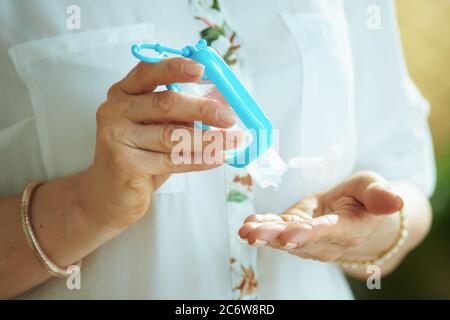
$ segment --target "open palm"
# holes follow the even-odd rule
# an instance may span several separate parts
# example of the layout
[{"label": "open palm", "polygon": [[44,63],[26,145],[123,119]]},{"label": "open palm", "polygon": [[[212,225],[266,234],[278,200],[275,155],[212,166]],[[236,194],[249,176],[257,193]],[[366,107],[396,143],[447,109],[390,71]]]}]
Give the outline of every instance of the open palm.
[{"label": "open palm", "polygon": [[[239,231],[239,236],[247,240],[249,244],[259,246],[269,246],[301,257],[324,261],[333,261],[342,257],[347,257],[369,258],[380,253],[370,251],[371,244],[367,244],[367,240],[373,236],[390,214],[395,213],[403,207],[403,202],[401,198],[390,190],[388,182],[380,175],[370,172],[363,172],[354,175],[345,181],[329,190],[318,193],[301,200],[291,208],[280,215],[272,214],[254,214],[247,218]],[[377,244],[381,247],[387,247],[391,244]]]}]

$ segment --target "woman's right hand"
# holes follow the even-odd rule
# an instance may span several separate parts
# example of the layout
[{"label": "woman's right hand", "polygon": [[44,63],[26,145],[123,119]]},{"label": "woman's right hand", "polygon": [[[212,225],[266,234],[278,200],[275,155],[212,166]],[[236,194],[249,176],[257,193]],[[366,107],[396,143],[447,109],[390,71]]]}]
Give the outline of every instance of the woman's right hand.
[{"label": "woman's right hand", "polygon": [[[194,129],[191,125],[193,121],[201,121],[205,124],[220,128],[230,128],[236,121],[235,115],[229,107],[217,101],[201,97],[192,96],[172,91],[154,92],[156,86],[165,84],[195,82],[203,76],[203,66],[190,60],[182,58],[165,59],[157,64],[140,63],[122,80],[112,86],[109,91],[107,100],[97,110],[97,139],[94,163],[80,176],[80,203],[90,219],[105,226],[123,228],[140,219],[148,209],[153,194],[172,173],[207,170],[218,166],[222,163],[204,164],[176,164],[172,161],[171,150],[176,143],[172,141],[172,133],[177,129],[183,129],[193,136]],[[192,155],[201,153],[209,142],[203,142],[201,146],[193,145]],[[224,141],[226,141],[225,131],[221,132]]]}]

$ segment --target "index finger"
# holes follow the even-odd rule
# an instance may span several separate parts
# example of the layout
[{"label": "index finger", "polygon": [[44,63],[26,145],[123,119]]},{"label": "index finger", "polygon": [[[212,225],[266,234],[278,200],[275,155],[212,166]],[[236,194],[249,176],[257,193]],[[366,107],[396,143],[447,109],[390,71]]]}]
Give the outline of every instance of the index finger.
[{"label": "index finger", "polygon": [[203,65],[189,59],[179,57],[164,59],[157,63],[152,63],[140,62],[130,71],[126,77],[116,84],[115,89],[119,89],[121,93],[132,95],[145,93],[154,91],[157,86],[180,82],[178,83],[196,82],[202,77],[204,70]]}]

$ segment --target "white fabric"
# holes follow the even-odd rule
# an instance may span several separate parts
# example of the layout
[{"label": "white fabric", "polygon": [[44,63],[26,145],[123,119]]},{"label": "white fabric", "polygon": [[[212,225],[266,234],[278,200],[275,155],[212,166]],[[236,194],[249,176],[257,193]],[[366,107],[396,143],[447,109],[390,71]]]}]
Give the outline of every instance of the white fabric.
[{"label": "white fabric", "polygon": [[[290,169],[278,191],[255,190],[255,211],[279,213],[309,193],[334,184],[358,169],[374,170],[390,179],[412,180],[428,194],[432,192],[435,178],[432,147],[427,124],[428,106],[409,78],[402,56],[392,2],[383,0],[371,1],[305,0],[247,1],[227,0],[222,3],[242,42],[246,57],[243,68],[254,95],[280,133],[280,153],[285,162],[294,157],[324,158],[325,167],[311,177],[311,168]],[[180,48],[199,39],[187,0],[131,0],[77,0],[81,10],[81,31],[71,31],[66,28],[66,9],[71,1],[33,0],[23,1],[1,0],[0,7],[0,196],[19,193],[30,179],[52,179],[83,170],[92,160],[95,144],[95,110],[105,98],[108,87],[123,77],[136,63],[129,50],[131,43],[156,41]],[[155,196],[151,210],[145,217],[117,238],[109,242],[85,259],[82,270],[82,290],[67,291],[64,280],[52,280],[24,294],[24,298],[197,298],[231,299],[229,236],[225,196],[226,188],[224,168],[206,172],[174,175]],[[258,249],[258,297],[263,298],[352,298],[351,293],[342,273],[335,265],[303,260],[268,248]],[[381,8],[381,30],[368,30],[366,8],[375,3]]]}]

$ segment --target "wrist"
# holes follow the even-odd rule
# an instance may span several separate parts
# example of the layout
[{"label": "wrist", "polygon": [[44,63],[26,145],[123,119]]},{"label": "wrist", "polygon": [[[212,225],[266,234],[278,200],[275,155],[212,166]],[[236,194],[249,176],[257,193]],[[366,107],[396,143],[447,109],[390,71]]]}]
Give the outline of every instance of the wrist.
[{"label": "wrist", "polygon": [[33,230],[40,246],[50,259],[57,265],[63,267],[73,264],[119,233],[119,231],[106,228],[94,222],[86,212],[80,199],[81,174],[48,182],[36,189],[30,204],[30,216]]},{"label": "wrist", "polygon": [[74,176],[73,175],[74,183],[74,188],[75,192],[74,196],[76,200],[75,202],[79,204],[79,214],[77,218],[80,225],[84,225],[90,229],[94,229],[98,232],[104,233],[106,237],[109,235],[112,237],[120,233],[125,230],[128,226],[112,222],[105,209],[100,204],[100,198],[96,196],[95,190],[92,189],[95,188],[92,177],[93,173],[91,167],[85,171]]}]

